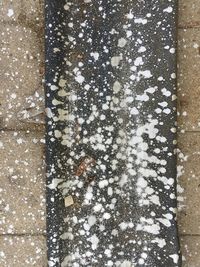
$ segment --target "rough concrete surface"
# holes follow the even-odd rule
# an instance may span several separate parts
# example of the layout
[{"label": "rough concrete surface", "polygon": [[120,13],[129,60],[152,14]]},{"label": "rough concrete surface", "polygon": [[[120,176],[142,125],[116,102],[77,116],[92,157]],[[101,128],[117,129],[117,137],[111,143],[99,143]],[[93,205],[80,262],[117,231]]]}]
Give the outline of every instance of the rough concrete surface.
[{"label": "rough concrete surface", "polygon": [[8,131],[10,132],[1,132],[1,152],[0,171],[1,169],[0,178],[1,189],[0,196],[1,201],[0,206],[1,217],[0,220],[0,234],[43,233],[45,229],[45,203],[44,190],[45,178],[44,161],[43,134],[34,132],[34,133]]},{"label": "rough concrete surface", "polygon": [[0,237],[0,246],[1,250],[0,255],[0,266],[3,267],[15,267],[13,266],[20,267],[32,266],[39,267],[46,267],[46,256],[45,237],[43,236],[25,236],[27,235],[21,236],[9,236],[5,235]]},{"label": "rough concrete surface", "polygon": [[[0,127],[2,131],[0,142],[0,160],[1,164],[0,187],[0,267],[24,267],[33,266],[42,267],[46,266],[45,223],[45,204],[44,183],[45,179],[44,168],[44,110],[43,85],[44,63],[43,12],[44,0],[17,0],[13,1],[5,0],[0,2],[0,32],[1,36],[0,47]],[[200,74],[199,70],[200,64],[200,0],[180,0],[179,4],[178,59],[178,100],[179,114],[178,118],[179,134],[178,166],[179,182],[178,190],[179,194],[179,209],[178,218],[183,256],[183,267],[200,267],[200,261],[200,176],[200,112],[199,106]]]},{"label": "rough concrete surface", "polygon": [[183,256],[183,267],[200,267],[200,262],[199,244],[200,240],[200,196],[199,192],[200,180],[199,156],[200,148],[200,122],[199,105],[200,75],[199,71],[200,53],[200,2],[197,0],[179,0],[179,13],[178,46],[178,120],[178,192],[179,205],[178,214],[178,219],[180,238],[181,248]]},{"label": "rough concrete surface", "polygon": [[200,203],[200,168],[198,167],[200,160],[200,134],[193,132],[187,132],[179,135],[179,147],[182,153],[178,153],[179,157],[178,164],[179,174],[182,174],[179,178],[179,185],[180,183],[183,189],[184,187],[184,191],[181,195],[184,201],[180,199],[179,206],[178,220],[179,224],[179,230],[180,234],[189,235],[196,235],[196,234],[200,235],[200,209],[199,211]]},{"label": "rough concrete surface", "polygon": [[179,0],[179,27],[182,28],[193,28],[197,27],[197,29],[200,25],[200,19],[199,21],[200,13],[200,7],[199,0]]},{"label": "rough concrete surface", "polygon": [[192,131],[200,130],[200,111],[199,107],[200,97],[199,90],[200,92],[200,77],[199,73],[200,63],[200,42],[199,44],[200,36],[200,26],[199,28],[179,29],[178,64],[179,69],[178,74],[178,105],[180,113],[178,117],[178,125],[180,129]]}]

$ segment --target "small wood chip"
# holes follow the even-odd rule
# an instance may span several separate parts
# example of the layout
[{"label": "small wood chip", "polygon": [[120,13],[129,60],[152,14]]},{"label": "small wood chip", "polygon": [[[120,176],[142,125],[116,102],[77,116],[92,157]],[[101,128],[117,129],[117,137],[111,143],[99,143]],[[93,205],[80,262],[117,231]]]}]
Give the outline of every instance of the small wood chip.
[{"label": "small wood chip", "polygon": [[64,200],[65,204],[65,207],[68,207],[74,204],[74,200],[73,200],[72,196],[67,196],[67,198],[66,196]]}]

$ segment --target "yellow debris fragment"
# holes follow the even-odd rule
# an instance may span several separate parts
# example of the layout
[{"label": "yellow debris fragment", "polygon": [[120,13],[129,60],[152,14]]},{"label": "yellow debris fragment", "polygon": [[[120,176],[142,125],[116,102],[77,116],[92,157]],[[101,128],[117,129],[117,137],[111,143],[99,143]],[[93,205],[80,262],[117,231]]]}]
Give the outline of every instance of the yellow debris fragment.
[{"label": "yellow debris fragment", "polygon": [[66,196],[64,200],[65,204],[65,207],[68,207],[74,204],[74,202],[72,196],[67,196],[67,198]]}]

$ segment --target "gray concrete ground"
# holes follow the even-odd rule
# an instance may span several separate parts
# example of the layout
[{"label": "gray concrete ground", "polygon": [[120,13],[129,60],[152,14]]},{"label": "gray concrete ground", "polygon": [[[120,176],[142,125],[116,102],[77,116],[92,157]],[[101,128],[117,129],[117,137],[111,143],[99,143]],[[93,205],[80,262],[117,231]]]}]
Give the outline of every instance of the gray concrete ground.
[{"label": "gray concrete ground", "polygon": [[[0,147],[1,151],[0,158],[0,267],[25,267],[32,266],[43,267],[47,265],[46,258],[45,229],[45,192],[44,183],[45,179],[44,162],[44,108],[43,85],[44,63],[43,12],[43,0],[5,0],[0,3],[0,114],[0,126],[1,130]],[[184,262],[182,267],[200,267],[200,149],[200,71],[200,0],[179,0],[178,57],[178,106],[179,110],[178,123],[178,168],[179,184],[178,188],[179,196],[178,221]]]}]

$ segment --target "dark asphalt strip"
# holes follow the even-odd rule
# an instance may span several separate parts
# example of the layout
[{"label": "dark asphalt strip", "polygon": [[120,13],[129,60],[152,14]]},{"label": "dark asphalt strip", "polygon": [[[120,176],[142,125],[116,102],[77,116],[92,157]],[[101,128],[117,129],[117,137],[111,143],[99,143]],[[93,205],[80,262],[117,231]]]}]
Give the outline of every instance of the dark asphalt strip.
[{"label": "dark asphalt strip", "polygon": [[107,266],[136,267],[142,266],[157,267],[176,267],[181,265],[176,219],[176,35],[177,1],[173,0],[98,0],[78,0],[68,1],[46,0],[45,10],[46,14],[46,113],[47,213],[47,237],[49,266],[74,267],[82,266],[101,267]]}]

